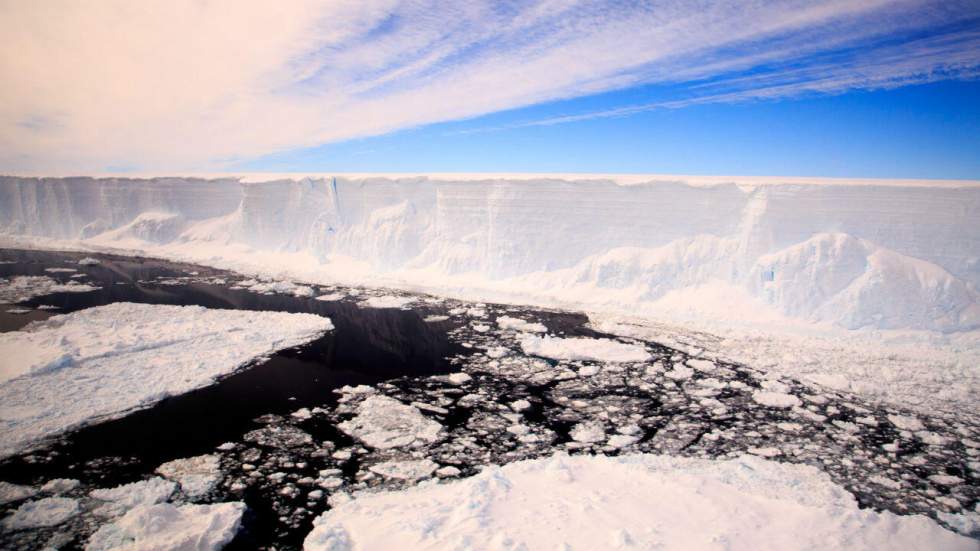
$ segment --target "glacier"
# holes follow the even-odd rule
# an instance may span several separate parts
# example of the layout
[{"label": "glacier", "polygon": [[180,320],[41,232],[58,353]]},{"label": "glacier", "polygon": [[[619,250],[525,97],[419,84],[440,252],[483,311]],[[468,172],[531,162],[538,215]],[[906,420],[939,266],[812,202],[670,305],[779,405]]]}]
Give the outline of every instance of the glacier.
[{"label": "glacier", "polygon": [[319,281],[391,286],[479,298],[568,306],[654,318],[670,315],[789,320],[853,329],[925,330],[949,334],[980,329],[980,182],[657,176],[433,175],[338,175],[313,175],[188,177],[0,177],[0,240],[7,245],[59,246],[104,251],[127,251],[242,270]]}]

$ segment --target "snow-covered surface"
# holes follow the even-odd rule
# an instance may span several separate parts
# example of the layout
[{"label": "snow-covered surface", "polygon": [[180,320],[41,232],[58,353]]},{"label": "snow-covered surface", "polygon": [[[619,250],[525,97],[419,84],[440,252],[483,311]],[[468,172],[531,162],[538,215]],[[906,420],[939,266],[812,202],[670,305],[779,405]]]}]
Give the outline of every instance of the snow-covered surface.
[{"label": "snow-covered surface", "polygon": [[31,497],[37,494],[38,490],[34,487],[10,483],[5,481],[0,481],[0,505],[4,505]]},{"label": "snow-covered surface", "polygon": [[417,408],[384,396],[370,396],[359,405],[356,416],[352,419],[338,425],[341,430],[371,447],[379,449],[411,447],[435,441],[441,436],[442,430],[441,424],[424,416]]},{"label": "snow-covered surface", "polygon": [[208,551],[220,549],[230,542],[238,530],[246,504],[239,502],[231,502],[208,505],[176,505],[169,503],[136,506],[116,521],[103,526],[92,535],[86,547],[86,551],[168,551],[176,549],[202,551]]},{"label": "snow-covered surface", "polygon": [[24,503],[3,520],[3,527],[7,530],[18,530],[54,526],[64,522],[77,514],[79,510],[79,505],[77,499],[58,497],[48,497]]},{"label": "snow-covered surface", "polygon": [[177,482],[184,493],[189,499],[197,499],[208,493],[219,482],[221,474],[219,455],[210,454],[174,460],[163,464],[157,468],[156,472],[169,479]]},{"label": "snow-covered surface", "polygon": [[609,339],[543,337],[529,336],[520,341],[522,349],[526,354],[559,360],[581,360],[611,362],[643,362],[651,357],[644,346],[624,343]]},{"label": "snow-covered surface", "polygon": [[448,549],[681,549],[694,551],[714,549],[749,550],[763,549],[838,550],[976,550],[976,542],[948,531],[924,516],[902,516],[859,509],[854,498],[814,467],[776,463],[748,456],[726,461],[717,461],[646,455],[616,457],[556,455],[550,458],[488,468],[475,477],[443,484],[424,484],[408,491],[360,495],[319,517],[303,548],[309,551]]},{"label": "snow-covered surface", "polygon": [[4,358],[0,372],[0,457],[17,453],[44,438],[92,421],[119,415],[136,408],[149,406],[164,398],[211,384],[215,379],[265,355],[310,341],[333,327],[328,319],[316,315],[205,309],[200,307],[118,303],[54,317],[19,331],[0,334],[0,357]]},{"label": "snow-covered surface", "polygon": [[464,298],[584,309],[601,315],[667,321],[684,329],[705,328],[724,336],[724,353],[751,364],[817,377],[852,390],[916,402],[966,399],[970,384],[949,385],[949,381],[977,381],[980,351],[980,255],[980,233],[974,229],[980,214],[980,182],[613,175],[442,174],[438,175],[291,175],[201,178],[0,178],[0,234],[7,245],[135,252],[313,283],[343,283],[427,290]]},{"label": "snow-covered surface", "polygon": [[125,484],[112,488],[98,489],[90,492],[90,497],[105,502],[104,508],[108,516],[122,513],[142,505],[152,505],[165,502],[173,495],[177,486],[175,482],[156,477],[149,479]]},{"label": "snow-covered surface", "polygon": [[0,303],[15,303],[29,300],[36,297],[63,292],[88,292],[98,290],[99,287],[87,284],[79,283],[72,280],[63,284],[47,276],[16,276],[9,279],[0,278]]},{"label": "snow-covered surface", "polygon": [[813,382],[829,388],[867,396],[872,399],[925,411],[977,411],[980,403],[976,389],[980,387],[980,333],[974,332],[952,336],[942,336],[921,332],[877,332],[866,334],[836,329],[820,333],[809,327],[785,325],[779,330],[740,327],[714,322],[665,323],[618,315],[591,314],[590,327],[607,333],[652,341],[691,353],[748,365],[786,376]]}]

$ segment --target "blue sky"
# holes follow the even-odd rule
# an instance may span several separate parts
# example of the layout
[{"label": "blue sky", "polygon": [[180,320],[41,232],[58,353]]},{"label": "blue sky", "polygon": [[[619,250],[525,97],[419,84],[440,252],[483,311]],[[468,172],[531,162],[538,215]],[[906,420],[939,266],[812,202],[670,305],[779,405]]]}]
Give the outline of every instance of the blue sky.
[{"label": "blue sky", "polygon": [[544,126],[505,128],[509,124],[551,116],[558,112],[578,112],[607,108],[650,92],[642,88],[514,110],[459,122],[431,125],[384,135],[261,157],[236,166],[248,171],[449,172],[587,172],[736,175],[774,175],[839,177],[980,179],[980,81],[950,81],[873,91],[862,90],[801,98],[709,104],[649,111],[621,117],[595,119]]},{"label": "blue sky", "polygon": [[8,54],[0,59],[0,172],[37,173],[308,171],[419,172],[619,172],[932,178],[980,178],[980,4],[973,0],[716,0],[702,4],[683,0],[457,0],[293,0],[275,8],[229,0],[148,3],[135,10],[129,0],[104,0],[93,3],[12,2],[0,4],[0,28]]}]

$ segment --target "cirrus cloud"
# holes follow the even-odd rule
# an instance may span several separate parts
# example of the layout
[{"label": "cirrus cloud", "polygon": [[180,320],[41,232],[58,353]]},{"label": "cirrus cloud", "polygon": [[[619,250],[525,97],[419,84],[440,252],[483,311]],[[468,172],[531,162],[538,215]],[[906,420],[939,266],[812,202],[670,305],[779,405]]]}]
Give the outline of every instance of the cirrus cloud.
[{"label": "cirrus cloud", "polygon": [[331,1],[293,0],[279,4],[223,1],[78,1],[0,2],[0,27],[6,42],[0,57],[0,168],[24,171],[86,171],[115,166],[170,170],[208,169],[241,159],[535,104],[651,83],[671,83],[685,88],[688,97],[528,123],[551,124],[708,102],[780,97],[976,76],[980,65],[980,33],[974,30],[980,11],[974,2],[868,1],[688,1],[612,2],[533,0],[515,2],[398,0]]}]

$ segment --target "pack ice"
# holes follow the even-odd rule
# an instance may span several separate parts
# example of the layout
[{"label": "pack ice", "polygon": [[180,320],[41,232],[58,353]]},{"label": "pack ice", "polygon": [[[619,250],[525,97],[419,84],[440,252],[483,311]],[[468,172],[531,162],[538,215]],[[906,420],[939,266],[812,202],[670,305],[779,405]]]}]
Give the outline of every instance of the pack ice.
[{"label": "pack ice", "polygon": [[0,458],[21,452],[43,439],[87,423],[117,416],[135,408],[147,407],[163,399],[211,384],[215,380],[260,357],[313,340],[333,327],[329,319],[310,314],[206,309],[202,307],[116,303],[54,317],[28,326],[25,330],[0,334],[0,442]]},{"label": "pack ice", "polygon": [[299,177],[260,181],[237,178],[0,178],[0,231],[8,242],[66,244],[135,250],[154,255],[241,269],[276,268],[297,277],[362,283],[382,282],[534,302],[553,301],[637,315],[689,315],[736,319],[770,314],[850,328],[911,329],[956,332],[980,328],[980,230],[980,182],[653,177],[613,178],[469,176],[427,177]]}]

